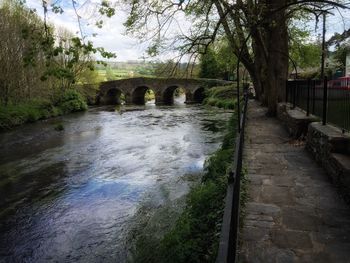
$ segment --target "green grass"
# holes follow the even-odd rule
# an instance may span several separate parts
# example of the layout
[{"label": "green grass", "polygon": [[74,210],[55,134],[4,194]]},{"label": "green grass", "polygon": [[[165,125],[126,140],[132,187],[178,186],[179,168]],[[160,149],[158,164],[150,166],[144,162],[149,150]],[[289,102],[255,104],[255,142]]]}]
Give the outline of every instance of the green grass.
[{"label": "green grass", "polygon": [[60,110],[52,105],[49,101],[43,100],[31,100],[31,101],[23,103],[16,105],[0,106],[0,130],[8,129],[14,126],[29,122],[34,122],[40,119],[44,119],[53,116],[57,116],[63,114]]},{"label": "green grass", "polygon": [[200,184],[193,188],[188,195],[185,208],[174,226],[160,241],[155,239],[142,237],[136,241],[136,252],[134,258],[135,262],[183,263],[192,262],[215,262],[217,252],[222,219],[227,185],[227,171],[231,164],[233,154],[234,142],[235,121],[236,117],[233,115],[229,123],[229,128],[224,140],[221,148],[206,161],[205,166],[205,173]]},{"label": "green grass", "polygon": [[[139,77],[155,77],[153,74],[144,72],[140,72],[136,69],[137,70],[118,69],[116,69],[112,68],[111,70],[110,68],[111,74],[113,76],[109,76],[109,78],[111,78],[114,80],[124,79],[128,78]],[[97,69],[97,71],[99,75],[102,79],[103,81],[107,81],[108,79],[107,69]]]},{"label": "green grass", "polygon": [[235,88],[234,84],[229,86],[220,86],[211,88],[206,91],[206,96],[207,96],[203,102],[203,104],[220,108],[229,109],[235,109],[236,105],[236,95]]},{"label": "green grass", "polygon": [[77,91],[73,89],[69,89],[64,92],[59,98],[55,105],[64,114],[70,113],[71,112],[82,111],[87,110],[87,105],[85,100],[83,96]]},{"label": "green grass", "polygon": [[52,117],[54,117],[72,112],[85,110],[87,109],[87,105],[82,95],[74,90],[68,90],[58,97],[57,102],[52,102],[48,100],[40,99],[31,100],[23,103],[14,105],[0,106],[0,130],[10,129],[15,126],[30,122],[34,122],[41,119],[46,119]]}]

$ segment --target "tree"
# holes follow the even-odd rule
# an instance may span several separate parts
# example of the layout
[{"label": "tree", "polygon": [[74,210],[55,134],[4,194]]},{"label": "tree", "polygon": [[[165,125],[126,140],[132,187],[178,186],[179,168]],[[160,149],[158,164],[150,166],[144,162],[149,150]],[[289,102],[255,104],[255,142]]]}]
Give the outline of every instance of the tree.
[{"label": "tree", "polygon": [[74,38],[71,33],[64,29],[56,29],[52,26],[45,25],[44,21],[31,10],[25,7],[20,1],[12,0],[3,0],[0,5],[0,32],[1,36],[0,41],[0,105],[16,104],[37,98],[42,99],[49,100],[61,95],[68,88],[78,81],[82,82],[87,70],[92,70],[95,62],[91,58],[90,51],[93,47],[87,44],[82,44],[79,38]]},{"label": "tree", "polygon": [[350,47],[349,43],[343,43],[343,44],[338,46],[335,51],[334,54],[334,58],[337,63],[338,63],[338,68],[336,68],[344,71],[346,66],[346,59],[347,53],[348,55],[350,51]]},{"label": "tree", "polygon": [[237,65],[237,60],[229,47],[229,44],[226,39],[220,39],[211,44],[207,49],[206,53],[200,55],[199,64],[199,77],[204,78],[219,78],[228,80],[232,76],[235,74],[235,70]]},{"label": "tree", "polygon": [[50,95],[48,91],[55,84],[51,77],[46,83],[42,83],[40,79],[46,68],[46,60],[44,52],[41,49],[41,43],[46,40],[39,34],[44,27],[43,22],[33,13],[23,7],[19,2],[7,0],[2,2],[0,6],[0,37],[0,103],[4,105],[11,103],[16,103],[39,96],[46,98]]},{"label": "tree", "polygon": [[[82,25],[88,24],[83,22],[83,17],[79,12],[80,8],[85,7],[89,12],[97,27],[101,28],[104,22],[103,17],[109,18],[115,14],[115,9],[108,0],[103,0],[99,1],[77,0],[65,1],[64,5],[61,1],[56,1],[52,2],[47,0],[41,0],[44,13],[44,19],[40,23],[40,28],[29,28],[20,24],[23,32],[23,36],[30,39],[35,43],[39,44],[39,48],[31,50],[26,56],[25,60],[25,64],[36,63],[37,53],[39,52],[43,53],[47,60],[54,63],[47,63],[48,67],[42,79],[46,80],[50,75],[61,80],[62,84],[67,85],[75,82],[75,75],[73,71],[77,69],[76,64],[81,54],[85,56],[90,56],[97,53],[102,57],[107,59],[117,57],[114,53],[108,52],[102,47],[95,47],[92,42],[88,40]],[[64,41],[58,34],[59,41],[59,45],[55,46],[56,37],[53,33],[52,27],[47,22],[49,15],[59,15],[65,12],[65,8],[71,8],[74,12],[76,16],[79,29],[80,36],[75,36],[71,34],[65,36]],[[25,1],[21,0],[11,0],[18,5],[27,10],[31,15],[36,15],[37,10],[25,6]],[[69,62],[60,67],[60,65],[56,63],[59,56],[61,57],[69,57]],[[64,42],[68,42],[69,48],[65,48],[68,44]],[[96,63],[103,63],[100,60]],[[93,10],[93,14],[88,10]],[[93,64],[89,66],[93,69]],[[9,2],[9,0],[4,0]]]},{"label": "tree", "polygon": [[[304,77],[305,73],[309,78],[312,75],[316,75],[320,70],[321,47],[321,43],[319,40],[313,41],[310,36],[310,32],[292,25],[289,28],[289,32],[290,38],[289,42],[289,46],[290,66],[292,72],[297,66],[298,76]],[[298,72],[301,68],[304,72]]]},{"label": "tree", "polygon": [[215,52],[212,48],[208,48],[206,53],[201,56],[200,59],[200,68],[199,77],[202,78],[219,78],[220,73],[217,58]]},{"label": "tree", "polygon": [[[321,1],[263,0],[259,1],[245,0],[228,1],[222,0],[201,1],[197,0],[187,1],[167,1],[150,1],[146,2],[136,1],[129,2],[130,8],[129,17],[125,24],[130,32],[141,38],[152,38],[153,42],[150,46],[150,54],[155,55],[165,46],[172,46],[177,45],[180,55],[187,53],[196,59],[196,54],[206,52],[210,44],[219,37],[225,36],[229,43],[231,51],[238,57],[248,71],[253,82],[259,99],[268,106],[269,114],[275,115],[277,102],[285,97],[285,84],[288,74],[288,58],[289,54],[288,37],[288,20],[292,18],[295,13],[301,9],[313,12],[322,11],[327,5],[334,5],[340,7],[346,7],[334,1]],[[167,36],[169,24],[175,23],[177,19],[183,19],[183,15],[193,22],[187,34],[180,31],[170,42]]]},{"label": "tree", "polygon": [[174,60],[170,59],[168,61],[162,62],[157,63],[157,64],[154,69],[154,75],[157,77],[194,77],[198,76],[198,68],[194,63],[192,64],[183,63],[175,62]]},{"label": "tree", "polygon": [[232,76],[236,74],[237,60],[236,56],[234,56],[227,40],[228,39],[221,39],[217,44],[218,48],[217,53],[218,66],[221,70],[222,72],[221,74],[223,79],[225,79],[229,80]]}]

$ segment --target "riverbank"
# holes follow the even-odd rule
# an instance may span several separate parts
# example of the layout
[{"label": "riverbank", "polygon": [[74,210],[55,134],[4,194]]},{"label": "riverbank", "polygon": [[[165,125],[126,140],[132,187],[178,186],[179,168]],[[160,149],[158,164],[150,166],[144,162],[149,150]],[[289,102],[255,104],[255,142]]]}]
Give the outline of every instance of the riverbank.
[{"label": "riverbank", "polygon": [[55,101],[51,101],[43,99],[37,99],[14,105],[0,106],[0,131],[7,130],[19,125],[26,123],[34,122],[40,120],[67,114],[72,112],[83,111],[87,109],[87,103],[83,96],[78,92],[74,90],[68,90],[63,94]]},{"label": "riverbank", "polygon": [[211,88],[206,91],[206,97],[203,102],[204,105],[214,106],[219,108],[228,109],[235,109],[236,105],[236,96],[235,85],[231,85],[227,86],[219,86]]},{"label": "riverbank", "polygon": [[132,261],[137,262],[165,262],[169,263],[194,262],[215,262],[223,213],[224,201],[227,185],[227,171],[230,166],[233,155],[234,143],[234,136],[236,128],[236,116],[234,113],[229,121],[227,131],[220,149],[215,152],[205,163],[205,171],[201,181],[193,186],[186,198],[185,207],[171,229],[162,237],[157,240],[154,233],[139,236],[136,242],[136,246]]}]

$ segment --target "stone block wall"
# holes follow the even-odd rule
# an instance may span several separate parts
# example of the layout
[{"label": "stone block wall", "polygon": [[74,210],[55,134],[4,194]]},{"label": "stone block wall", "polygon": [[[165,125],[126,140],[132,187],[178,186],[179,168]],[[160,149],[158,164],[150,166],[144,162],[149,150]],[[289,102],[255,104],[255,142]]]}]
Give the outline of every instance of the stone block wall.
[{"label": "stone block wall", "polygon": [[299,137],[305,138],[307,134],[308,129],[308,125],[313,122],[318,121],[317,117],[312,115],[308,116],[307,117],[305,111],[302,110],[298,108],[292,109],[292,105],[289,103],[279,103],[277,106],[277,117],[281,120],[288,131],[290,136],[294,138],[301,138]]},{"label": "stone block wall", "polygon": [[330,178],[338,187],[347,201],[350,203],[350,135],[344,135],[339,128],[329,125],[323,125],[316,116],[306,116],[306,112],[298,108],[292,109],[292,105],[289,103],[279,103],[277,109],[277,115],[287,129],[291,137],[296,138],[306,138],[306,148],[314,157],[319,164],[323,166]]},{"label": "stone block wall", "polygon": [[306,142],[306,148],[314,157],[318,163],[322,165],[333,182],[337,185],[348,202],[350,201],[350,136],[342,134],[341,130],[330,125],[323,125],[319,122],[313,122],[309,126]]}]

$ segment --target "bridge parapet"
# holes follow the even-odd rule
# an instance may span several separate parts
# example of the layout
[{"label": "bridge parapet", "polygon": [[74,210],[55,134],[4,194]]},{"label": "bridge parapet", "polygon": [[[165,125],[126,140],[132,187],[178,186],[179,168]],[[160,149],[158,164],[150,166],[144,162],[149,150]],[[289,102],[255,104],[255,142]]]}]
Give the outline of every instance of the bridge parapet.
[{"label": "bridge parapet", "polygon": [[204,98],[204,90],[211,87],[221,85],[228,85],[233,83],[231,82],[222,80],[210,79],[196,79],[174,78],[145,78],[142,77],[138,78],[133,78],[102,82],[100,85],[100,90],[98,96],[98,100],[100,104],[120,104],[120,98],[121,94],[124,94],[126,104],[144,104],[145,102],[144,97],[147,90],[150,89],[155,93],[155,103],[158,105],[169,105],[173,104],[173,96],[176,89],[180,88],[184,89],[186,96],[186,103],[201,103]]}]

